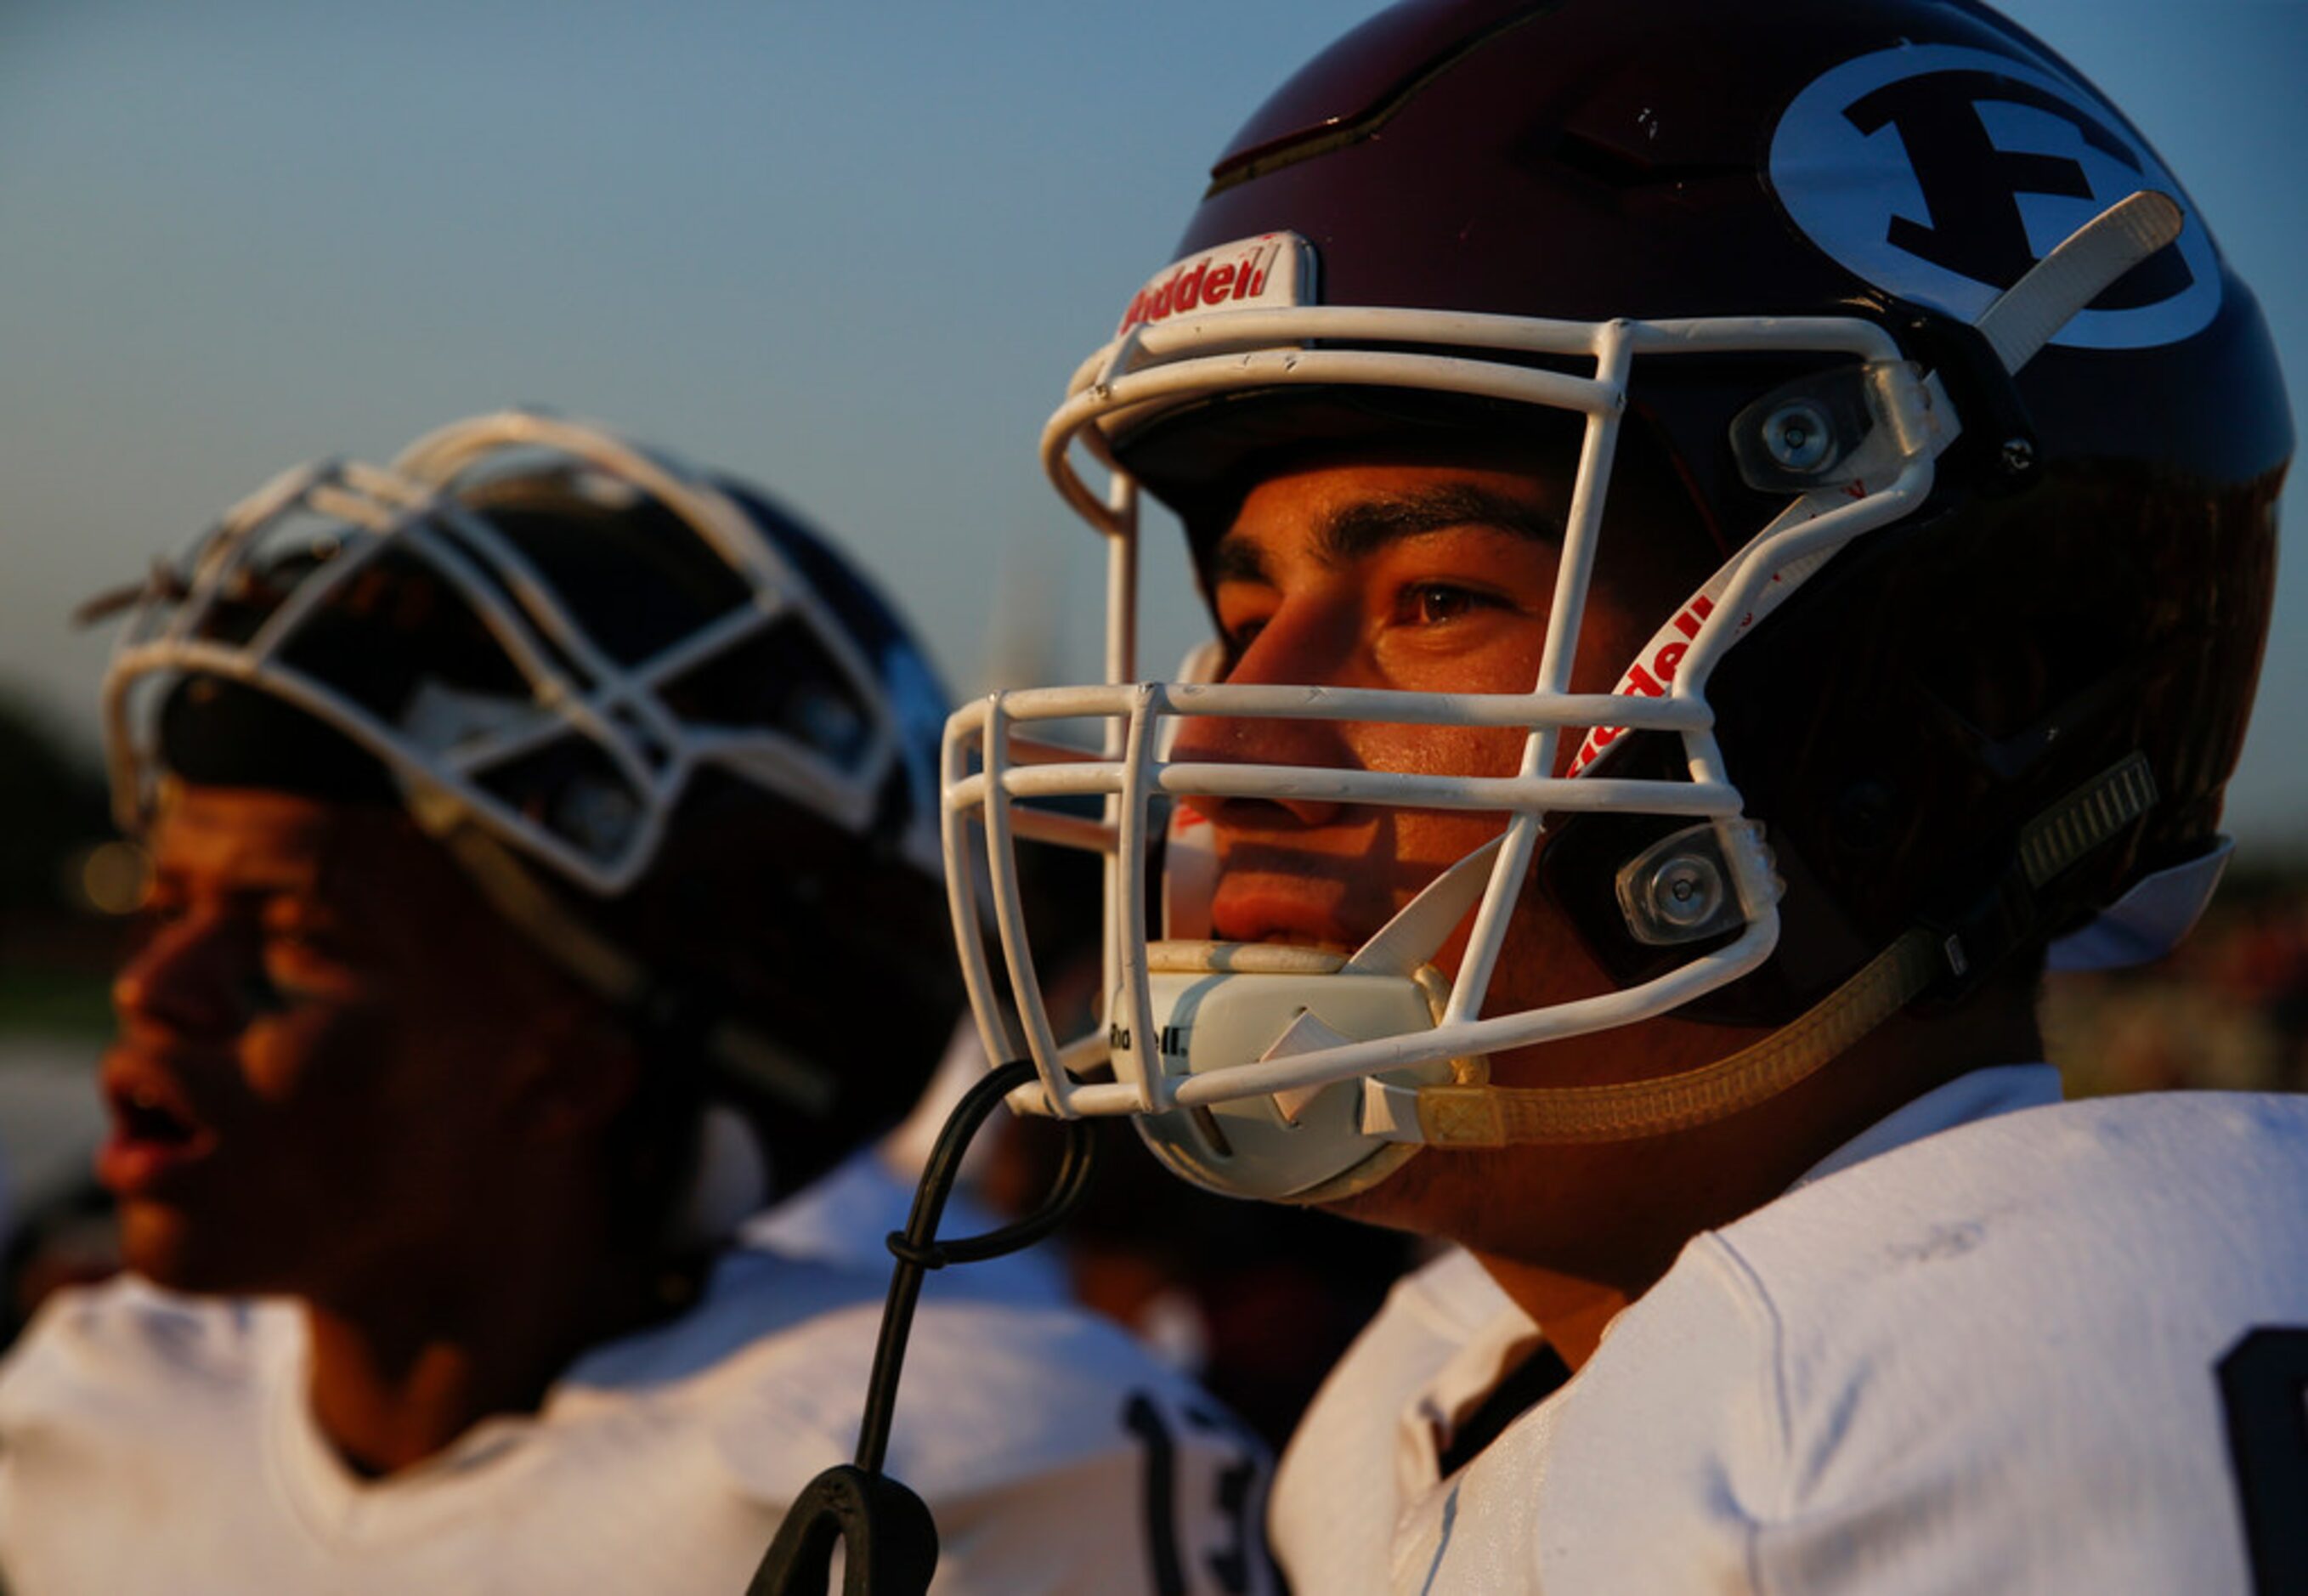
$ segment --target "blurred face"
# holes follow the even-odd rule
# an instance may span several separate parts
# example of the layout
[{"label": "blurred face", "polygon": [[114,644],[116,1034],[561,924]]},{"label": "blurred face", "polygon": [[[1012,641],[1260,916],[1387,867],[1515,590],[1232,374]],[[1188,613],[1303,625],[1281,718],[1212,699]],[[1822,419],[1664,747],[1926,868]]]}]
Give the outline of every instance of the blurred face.
[{"label": "blurred face", "polygon": [[145,938],[114,985],[120,1032],[100,1075],[113,1130],[99,1157],[99,1176],[119,1201],[125,1261],[157,1282],[181,1290],[319,1295],[450,1255],[486,1212],[487,1194],[520,1133],[521,1085],[541,1063],[533,1020],[554,998],[531,954],[481,903],[454,867],[396,813],[263,791],[185,787],[168,804],[154,832],[155,880]]}]

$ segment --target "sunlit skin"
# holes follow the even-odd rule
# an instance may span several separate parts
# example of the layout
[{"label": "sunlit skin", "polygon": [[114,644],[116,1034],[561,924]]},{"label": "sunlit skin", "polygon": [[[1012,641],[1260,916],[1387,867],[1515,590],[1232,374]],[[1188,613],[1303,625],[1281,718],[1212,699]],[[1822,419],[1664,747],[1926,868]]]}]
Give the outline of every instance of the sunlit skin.
[{"label": "sunlit skin", "polygon": [[[1529,692],[1537,679],[1568,496],[1560,475],[1474,456],[1321,459],[1267,477],[1250,492],[1203,566],[1235,683],[1312,684],[1457,693]],[[2024,991],[1934,1021],[1899,1018],[1803,1085],[1711,1127],[1599,1145],[1427,1151],[1374,1188],[1337,1206],[1356,1218],[1460,1241],[1540,1324],[1574,1368],[1585,1360],[1611,1315],[1658,1278],[1690,1236],[1767,1202],[1825,1154],[1905,1100],[1974,1065],[2041,1057]],[[1215,825],[1220,868],[1211,920],[1221,939],[1358,946],[1440,870],[1501,831],[1501,815],[1249,798],[1199,803]],[[1493,775],[1517,770],[1524,740],[1515,730],[1210,719],[1187,722],[1174,758]],[[1648,1079],[1707,1064],[1768,1034],[1668,1017],[1493,1057],[1493,1080],[1511,1087]],[[1572,690],[1601,693],[1701,575],[1634,565],[1613,551],[1607,532],[1646,510],[1637,487],[1615,505],[1579,639]],[[1512,1013],[1613,989],[1568,922],[1531,884],[1519,902],[1484,1012]],[[1434,961],[1455,976],[1468,927],[1464,924]]]},{"label": "sunlit skin", "polygon": [[604,1131],[632,1089],[635,1062],[593,1007],[487,910],[469,882],[396,811],[254,790],[181,787],[169,797],[151,837],[156,872],[145,936],[114,985],[120,1031],[100,1076],[114,1127],[98,1169],[118,1200],[127,1266],[180,1291],[283,1294],[302,1300],[314,1339],[310,1400],[322,1429],[355,1468],[383,1474],[432,1455],[486,1413],[530,1409],[573,1352],[647,1313],[646,1260],[622,1258],[612,1243]]}]

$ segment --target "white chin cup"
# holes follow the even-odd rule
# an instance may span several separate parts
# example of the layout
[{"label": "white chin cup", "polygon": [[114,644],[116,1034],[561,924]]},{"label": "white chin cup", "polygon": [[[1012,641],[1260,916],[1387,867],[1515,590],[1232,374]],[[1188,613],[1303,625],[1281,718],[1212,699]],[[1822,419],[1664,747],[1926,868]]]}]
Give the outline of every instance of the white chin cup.
[{"label": "white chin cup", "polygon": [[[1229,963],[1268,964],[1279,950],[1242,945],[1156,943],[1148,946],[1153,1026],[1161,1070],[1171,1078],[1214,1073],[1315,1048],[1419,1032],[1434,1027],[1449,992],[1448,979],[1428,965],[1411,976],[1359,971],[1337,956],[1304,950],[1304,971],[1229,970]],[[1140,1134],[1160,1161],[1184,1179],[1223,1195],[1305,1203],[1333,1200],[1377,1184],[1419,1149],[1363,1132],[1364,1081],[1357,1077],[1299,1091],[1244,1097],[1137,1118]],[[1484,1072],[1461,1061],[1436,1060],[1378,1075],[1380,1081],[1406,1089],[1478,1080]]]}]

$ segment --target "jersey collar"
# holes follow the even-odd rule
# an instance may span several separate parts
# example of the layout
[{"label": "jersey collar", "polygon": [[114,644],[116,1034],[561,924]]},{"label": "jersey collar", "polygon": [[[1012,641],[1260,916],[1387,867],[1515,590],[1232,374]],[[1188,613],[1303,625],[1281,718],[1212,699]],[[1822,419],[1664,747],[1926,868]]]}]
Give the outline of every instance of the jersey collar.
[{"label": "jersey collar", "polygon": [[2062,1100],[2061,1079],[2056,1066],[2045,1063],[1986,1066],[1964,1074],[1907,1103],[1815,1164],[1788,1189],[1796,1191],[1827,1176],[1928,1135],[1968,1123]]}]

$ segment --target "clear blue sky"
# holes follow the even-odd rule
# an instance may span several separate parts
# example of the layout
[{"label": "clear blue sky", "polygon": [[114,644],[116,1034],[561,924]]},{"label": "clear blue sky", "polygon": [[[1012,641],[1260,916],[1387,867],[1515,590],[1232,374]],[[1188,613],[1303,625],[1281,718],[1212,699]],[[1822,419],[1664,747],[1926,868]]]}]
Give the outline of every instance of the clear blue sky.
[{"label": "clear blue sky", "polygon": [[[103,643],[65,629],[65,610],[180,543],[217,510],[292,460],[346,451],[378,458],[441,420],[516,401],[597,416],[760,480],[860,553],[916,616],[958,690],[978,684],[990,618],[1013,632],[1055,612],[1060,670],[1093,673],[1099,622],[1095,550],[1040,481],[1032,443],[1073,363],[1103,336],[1125,294],[1166,258],[1212,156],[1266,91],[1373,5],[1366,0],[1167,0],[1161,4],[805,0],[648,6],[564,0],[342,4],[320,0],[0,0],[0,679],[85,731]],[[2009,8],[2103,86],[2163,151],[2264,301],[2286,353],[2298,411],[2308,367],[2307,4],[2296,0],[2026,0]],[[2308,841],[2308,564],[2287,558],[2258,725],[2230,809],[2249,849]],[[1193,627],[1179,562],[1167,559],[1148,660],[1174,659]]]}]

